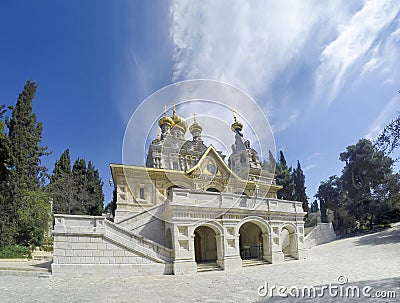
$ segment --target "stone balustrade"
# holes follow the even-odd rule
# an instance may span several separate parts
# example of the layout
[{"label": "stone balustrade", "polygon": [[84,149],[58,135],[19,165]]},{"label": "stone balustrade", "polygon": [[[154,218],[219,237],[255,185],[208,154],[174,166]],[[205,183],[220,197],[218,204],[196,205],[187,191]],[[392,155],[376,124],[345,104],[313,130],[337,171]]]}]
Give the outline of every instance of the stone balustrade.
[{"label": "stone balustrade", "polygon": [[220,208],[230,209],[234,208],[243,209],[254,209],[260,211],[271,211],[293,213],[303,213],[302,204],[301,202],[276,199],[272,198],[263,198],[247,197],[243,195],[233,194],[230,193],[198,192],[186,189],[173,189],[170,194],[168,203],[171,205],[182,205],[204,207],[217,206]]}]

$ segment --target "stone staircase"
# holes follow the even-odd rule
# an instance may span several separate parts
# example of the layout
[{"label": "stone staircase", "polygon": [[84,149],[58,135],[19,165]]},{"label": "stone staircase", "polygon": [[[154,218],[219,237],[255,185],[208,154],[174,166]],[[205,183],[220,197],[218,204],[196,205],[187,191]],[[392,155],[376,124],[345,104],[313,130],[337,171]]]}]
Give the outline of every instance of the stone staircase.
[{"label": "stone staircase", "polygon": [[132,231],[146,224],[153,220],[155,215],[158,220],[164,210],[164,204],[160,204],[153,207],[147,209],[142,212],[122,219],[122,220],[114,222],[116,223],[120,226],[124,228]]},{"label": "stone staircase", "polygon": [[270,264],[268,261],[262,258],[257,258],[253,259],[246,259],[242,260],[242,267],[246,267],[253,266],[263,265]]},{"label": "stone staircase", "polygon": [[197,266],[197,272],[203,272],[216,271],[220,271],[223,269],[215,262],[204,262],[202,263],[198,263]]}]

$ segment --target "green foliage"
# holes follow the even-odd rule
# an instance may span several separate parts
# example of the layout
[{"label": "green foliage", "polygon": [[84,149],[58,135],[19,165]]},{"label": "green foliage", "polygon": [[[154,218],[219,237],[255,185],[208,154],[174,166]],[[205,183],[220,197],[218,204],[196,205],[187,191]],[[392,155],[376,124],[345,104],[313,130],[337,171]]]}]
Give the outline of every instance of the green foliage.
[{"label": "green foliage", "polygon": [[318,212],[319,208],[319,206],[317,200],[313,200],[315,201],[311,204],[310,213],[314,213]]},{"label": "green foliage", "polygon": [[293,197],[295,201],[298,201],[303,202],[302,206],[304,211],[308,213],[309,211],[308,199],[306,194],[305,179],[304,173],[302,169],[299,161],[297,161],[297,165],[296,169],[293,170],[293,176],[294,188]]},{"label": "green foliage", "polygon": [[262,166],[263,169],[271,173],[275,173],[277,165],[276,161],[270,149],[269,152],[268,161],[264,160]]},{"label": "green foliage", "polygon": [[46,233],[48,233],[50,227],[49,223],[51,219],[51,212],[48,195],[40,190],[34,191],[26,192],[23,196],[23,198],[20,202],[20,206],[17,212],[18,218],[17,243],[27,246],[30,245],[40,246]]},{"label": "green foliage", "polygon": [[111,202],[107,204],[104,210],[107,213],[111,214],[111,217],[114,218],[115,216],[115,211],[117,207],[117,203],[116,205],[117,199],[117,190],[118,189],[114,188],[113,193],[113,198]]},{"label": "green foliage", "polygon": [[293,183],[292,172],[292,167],[288,167],[286,161],[286,160],[282,151],[280,151],[280,158],[278,163],[276,166],[276,182],[278,185],[282,185],[283,187],[282,189],[278,191],[278,198],[281,199],[289,200],[293,200],[294,182]]},{"label": "green foliage", "polygon": [[84,215],[102,215],[104,196],[102,189],[103,184],[98,171],[90,160],[86,167],[86,160],[78,158],[75,162],[71,171],[69,150],[67,149],[56,163],[51,178],[50,183],[47,189],[53,201],[54,213]]},{"label": "green foliage", "polygon": [[[39,146],[42,138],[42,124],[38,122],[32,110],[32,103],[37,87],[35,83],[28,81],[18,98],[15,107],[9,107],[12,111],[10,118],[5,118],[5,124],[1,119],[0,128],[1,141],[0,146],[0,155],[2,163],[0,171],[0,248],[16,244],[30,245],[39,244],[48,228],[49,218],[49,206],[46,195],[41,190],[41,185],[43,184],[46,168],[41,165],[41,157],[48,154],[45,147]],[[4,114],[3,105],[0,110],[0,117]],[[3,127],[7,125],[8,133]]]},{"label": "green foliage", "polygon": [[36,116],[32,111],[32,101],[36,92],[37,86],[34,82],[28,81],[24,87],[23,91],[19,96],[15,107],[13,108],[11,118],[6,120],[9,131],[8,135],[10,144],[9,158],[9,169],[11,188],[12,193],[16,198],[20,198],[22,192],[26,190],[37,190],[40,186],[43,180],[46,169],[41,164],[41,157],[50,154],[46,152],[47,147],[38,146],[42,138],[42,123],[37,121]]},{"label": "green foliage", "polygon": [[0,105],[0,182],[4,182],[6,180],[7,174],[7,168],[6,164],[8,161],[9,152],[8,139],[7,135],[5,132],[5,124],[3,120],[2,119],[5,112],[4,108],[5,106],[4,105]]},{"label": "green foliage", "polygon": [[279,199],[289,200],[293,200],[303,202],[302,206],[304,211],[308,213],[309,211],[308,198],[306,194],[305,180],[305,176],[299,161],[297,161],[297,166],[294,170],[292,167],[288,167],[285,157],[282,151],[280,151],[280,156],[279,161],[276,165],[276,183],[284,187],[278,191],[277,195]]},{"label": "green foliage", "polygon": [[399,176],[393,172],[393,160],[387,156],[367,139],[361,139],[354,145],[348,146],[345,152],[340,154],[340,158],[345,164],[340,177],[335,176],[331,176],[327,181],[321,182],[316,197],[320,200],[321,217],[322,221],[326,223],[326,210],[329,209],[334,212],[336,223],[336,228],[345,227],[351,222],[347,218],[353,218],[355,227],[362,229],[368,228],[372,229],[375,224],[380,225],[383,217],[392,209],[397,206],[400,191]]},{"label": "green foliage", "polygon": [[27,258],[31,258],[31,252],[29,248],[25,246],[17,245],[8,245],[10,246],[5,246],[1,248],[0,249],[0,259],[10,259]]},{"label": "green foliage", "polygon": [[335,175],[334,176],[330,176],[328,180],[321,183],[315,196],[320,202],[321,218],[321,222],[327,222],[326,210],[331,209],[337,212],[341,206],[342,207],[343,198],[342,197],[342,193],[341,182],[339,178]]},{"label": "green foliage", "polygon": [[386,126],[378,137],[376,144],[377,149],[384,152],[387,155],[391,153],[400,146],[400,114],[397,118],[392,121]]}]

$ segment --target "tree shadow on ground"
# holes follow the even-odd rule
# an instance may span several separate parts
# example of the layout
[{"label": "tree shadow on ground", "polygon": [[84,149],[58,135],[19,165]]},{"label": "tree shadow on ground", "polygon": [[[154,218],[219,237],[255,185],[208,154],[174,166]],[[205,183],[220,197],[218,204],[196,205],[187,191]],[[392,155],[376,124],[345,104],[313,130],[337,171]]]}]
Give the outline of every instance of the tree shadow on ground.
[{"label": "tree shadow on ground", "polygon": [[[378,280],[370,280],[355,282],[350,281],[342,285],[336,284],[332,284],[333,287],[337,287],[337,296],[330,295],[328,289],[324,290],[323,296],[319,296],[322,292],[321,290],[323,286],[326,287],[329,285],[322,285],[314,286],[316,290],[312,298],[307,290],[303,296],[301,290],[298,297],[292,296],[287,291],[288,297],[279,297],[275,289],[275,297],[267,296],[262,298],[257,302],[286,302],[284,303],[293,302],[366,302],[370,303],[395,302],[399,302],[400,292],[400,277],[395,277],[393,278]],[[333,290],[332,294],[335,294],[335,290]],[[340,294],[341,288],[343,295]],[[355,289],[359,289],[357,290],[353,291]]]},{"label": "tree shadow on ground", "polygon": [[380,245],[385,244],[400,243],[400,225],[396,225],[396,226],[387,230],[369,235],[364,236],[359,238],[355,243],[356,246],[367,245]]}]

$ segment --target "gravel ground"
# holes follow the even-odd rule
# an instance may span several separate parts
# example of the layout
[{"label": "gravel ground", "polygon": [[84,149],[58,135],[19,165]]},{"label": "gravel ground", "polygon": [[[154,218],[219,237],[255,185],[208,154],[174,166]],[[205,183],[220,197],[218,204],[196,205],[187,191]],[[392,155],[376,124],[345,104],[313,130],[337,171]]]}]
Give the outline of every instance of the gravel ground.
[{"label": "gravel ground", "polygon": [[[309,249],[309,258],[305,260],[288,261],[282,264],[278,264],[249,267],[240,270],[228,272],[221,271],[179,276],[134,277],[117,279],[97,278],[63,279],[49,276],[44,273],[0,270],[0,302],[167,302],[310,302],[400,302],[400,223],[390,229],[366,235],[343,239]],[[292,287],[317,286],[317,295],[321,286],[327,286],[330,282],[345,292],[349,286],[358,287],[361,292],[361,298],[351,298],[329,295],[326,289],[324,297],[310,298],[279,297],[276,289],[281,286],[288,289]],[[274,297],[269,296],[263,297],[258,295],[258,291],[265,292],[267,282],[269,292],[275,286]],[[392,290],[398,298],[392,299],[376,297],[380,295],[392,295],[387,292]],[[368,293],[372,298],[363,298],[362,287],[371,287]],[[33,267],[41,268],[37,264]]]}]

